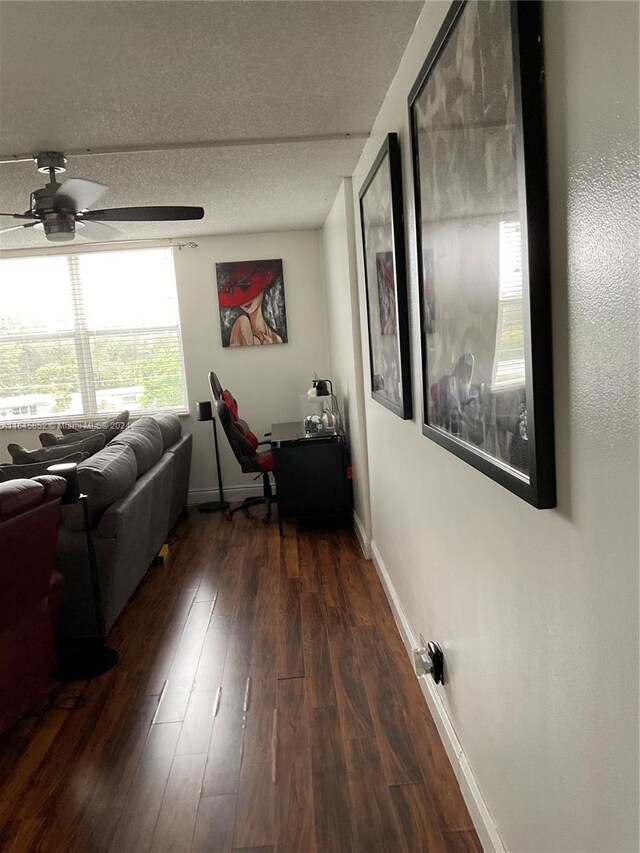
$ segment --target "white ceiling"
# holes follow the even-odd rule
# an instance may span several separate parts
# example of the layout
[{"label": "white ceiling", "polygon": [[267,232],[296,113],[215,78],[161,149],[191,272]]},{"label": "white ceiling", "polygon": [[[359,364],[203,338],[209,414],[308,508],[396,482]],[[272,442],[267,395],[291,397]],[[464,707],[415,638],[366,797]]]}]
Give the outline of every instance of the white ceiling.
[{"label": "white ceiling", "polygon": [[[423,4],[404,0],[361,2],[357,0],[259,0],[255,2],[194,0],[142,0],[138,2],[104,2],[100,0],[25,2],[2,0],[0,7],[0,158],[27,155],[40,151],[179,146],[174,150],[70,156],[66,177],[84,177],[110,186],[98,203],[99,208],[148,204],[191,204],[205,207],[205,220],[193,223],[127,223],[118,226],[126,239],[314,228],[322,226],[343,176],[351,174],[389,86]],[[0,163],[0,211],[21,213],[28,208],[29,192],[45,183],[32,162]],[[0,236],[2,250],[47,245],[43,236],[29,229]],[[212,141],[217,147],[179,147]],[[7,228],[17,222],[2,216],[0,225]],[[255,145],[255,140],[281,140]]]}]

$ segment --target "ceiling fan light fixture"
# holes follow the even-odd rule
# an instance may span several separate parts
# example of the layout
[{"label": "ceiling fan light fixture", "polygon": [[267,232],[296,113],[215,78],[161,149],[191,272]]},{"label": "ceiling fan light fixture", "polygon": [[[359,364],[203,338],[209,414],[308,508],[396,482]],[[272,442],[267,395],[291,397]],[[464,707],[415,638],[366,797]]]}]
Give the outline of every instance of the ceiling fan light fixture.
[{"label": "ceiling fan light fixture", "polygon": [[44,218],[42,223],[44,228],[45,235],[48,240],[55,242],[65,242],[73,240],[76,232],[75,227],[75,221],[73,215],[68,215],[58,214],[50,218]]}]

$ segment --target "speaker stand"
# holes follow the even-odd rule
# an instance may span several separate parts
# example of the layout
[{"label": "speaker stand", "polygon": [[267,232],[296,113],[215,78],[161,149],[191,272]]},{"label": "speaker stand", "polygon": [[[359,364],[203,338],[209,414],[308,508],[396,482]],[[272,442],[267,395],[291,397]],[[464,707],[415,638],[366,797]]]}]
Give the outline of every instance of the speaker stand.
[{"label": "speaker stand", "polygon": [[225,501],[221,471],[216,422],[215,417],[212,420],[217,473],[218,484],[219,500],[206,502],[202,503],[197,506],[198,511],[204,513],[211,513],[216,511],[228,509],[230,505]]}]

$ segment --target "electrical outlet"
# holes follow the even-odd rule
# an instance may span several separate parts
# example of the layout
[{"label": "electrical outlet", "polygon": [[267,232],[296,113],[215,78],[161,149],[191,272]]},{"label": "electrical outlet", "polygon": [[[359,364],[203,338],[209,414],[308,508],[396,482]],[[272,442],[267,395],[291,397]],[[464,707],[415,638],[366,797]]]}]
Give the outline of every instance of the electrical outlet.
[{"label": "electrical outlet", "polygon": [[444,684],[444,659],[441,647],[436,643],[432,641],[427,642],[421,634],[420,641],[421,645],[413,650],[414,669],[418,677],[431,674],[436,683]]},{"label": "electrical outlet", "polygon": [[[426,649],[423,647],[413,649],[413,655],[414,669],[418,677],[424,676],[428,673],[429,669],[426,668],[425,661],[423,655],[426,654]],[[430,666],[430,661],[427,655],[427,661],[429,661],[429,668]]]}]

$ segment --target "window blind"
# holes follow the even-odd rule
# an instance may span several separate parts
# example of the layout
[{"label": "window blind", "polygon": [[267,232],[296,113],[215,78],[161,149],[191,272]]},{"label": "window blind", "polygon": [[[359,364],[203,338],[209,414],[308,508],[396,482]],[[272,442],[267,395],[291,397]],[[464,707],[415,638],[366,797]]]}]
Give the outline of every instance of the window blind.
[{"label": "window blind", "polygon": [[0,259],[0,425],[31,420],[63,420],[82,416],[87,419],[128,409],[135,412],[163,409],[186,410],[187,404],[175,276],[172,249],[165,248],[7,259]]},{"label": "window blind", "polygon": [[525,382],[524,336],[522,275],[522,256],[520,223],[516,221],[501,221],[500,225],[499,240],[499,297],[495,349],[492,376],[492,392],[524,386]]}]

